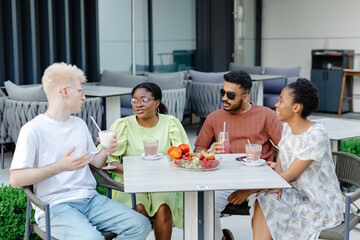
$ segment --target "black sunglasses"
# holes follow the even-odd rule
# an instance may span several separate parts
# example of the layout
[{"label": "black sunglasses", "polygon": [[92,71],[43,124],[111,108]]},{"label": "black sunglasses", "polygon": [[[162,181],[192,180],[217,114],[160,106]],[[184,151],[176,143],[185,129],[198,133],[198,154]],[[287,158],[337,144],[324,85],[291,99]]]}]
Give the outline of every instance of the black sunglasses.
[{"label": "black sunglasses", "polygon": [[248,93],[243,93],[239,95],[235,95],[237,94],[234,92],[229,91],[227,92],[223,89],[221,89],[220,92],[222,97],[225,96],[226,93],[228,99],[230,100],[234,100],[236,97],[237,96],[241,96],[245,94],[246,94]]}]

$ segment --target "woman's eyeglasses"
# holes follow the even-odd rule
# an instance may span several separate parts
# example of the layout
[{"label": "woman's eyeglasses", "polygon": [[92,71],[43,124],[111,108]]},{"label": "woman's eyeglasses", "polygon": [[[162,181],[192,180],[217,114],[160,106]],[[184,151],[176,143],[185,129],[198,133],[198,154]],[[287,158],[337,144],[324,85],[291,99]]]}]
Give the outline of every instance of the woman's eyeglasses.
[{"label": "woman's eyeglasses", "polygon": [[[143,97],[145,98],[141,98],[140,101],[141,103],[145,104],[149,102],[150,100],[154,100],[154,98],[149,98]],[[134,98],[133,98],[130,100],[131,104],[131,105],[135,105],[139,103],[139,100],[138,100]]]},{"label": "woman's eyeglasses", "polygon": [[243,93],[239,95],[236,95],[236,93],[231,91],[226,92],[224,89],[221,89],[220,92],[222,97],[226,95],[229,100],[233,100],[237,97],[235,96],[241,96],[249,93]]}]

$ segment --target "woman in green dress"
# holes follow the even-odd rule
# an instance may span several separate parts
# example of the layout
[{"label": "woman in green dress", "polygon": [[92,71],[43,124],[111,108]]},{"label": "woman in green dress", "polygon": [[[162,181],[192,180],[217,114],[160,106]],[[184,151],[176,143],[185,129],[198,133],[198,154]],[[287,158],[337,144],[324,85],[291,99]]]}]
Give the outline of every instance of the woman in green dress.
[{"label": "woman in green dress", "polygon": [[[167,155],[167,149],[171,146],[177,146],[183,143],[190,145],[185,130],[178,119],[170,115],[164,115],[168,112],[166,106],[161,102],[162,96],[161,89],[154,83],[147,82],[137,85],[132,91],[132,96],[131,103],[135,115],[122,118],[116,120],[109,130],[113,130],[117,136],[118,142],[118,150],[110,156],[111,164],[117,167],[112,171],[116,174],[115,180],[123,183],[123,166],[119,161],[119,156],[139,156],[144,152],[143,143],[143,139],[158,139],[159,143],[158,152]],[[171,192],[167,193],[148,193],[136,194],[137,211],[154,220],[153,226],[156,239],[171,239],[172,229],[172,224],[181,229],[183,226],[183,194],[179,192]],[[130,207],[131,207],[131,195],[122,192],[114,191],[112,198]]]}]

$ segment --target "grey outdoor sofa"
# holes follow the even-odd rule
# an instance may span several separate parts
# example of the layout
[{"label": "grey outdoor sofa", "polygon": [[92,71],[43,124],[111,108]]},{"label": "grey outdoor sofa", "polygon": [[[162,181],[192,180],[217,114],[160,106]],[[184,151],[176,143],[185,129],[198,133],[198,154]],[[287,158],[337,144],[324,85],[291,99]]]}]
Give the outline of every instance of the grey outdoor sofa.
[{"label": "grey outdoor sofa", "polygon": [[[0,97],[0,133],[1,155],[1,167],[4,168],[3,148],[5,143],[16,143],[21,127],[36,116],[46,111],[48,103],[39,101],[24,101],[14,100],[7,97]],[[93,116],[98,125],[101,125],[102,121],[102,98],[87,98],[83,103],[81,112],[75,115],[83,119],[86,123],[88,127],[94,142],[96,142],[98,133],[95,126],[91,120],[90,116]]]}]

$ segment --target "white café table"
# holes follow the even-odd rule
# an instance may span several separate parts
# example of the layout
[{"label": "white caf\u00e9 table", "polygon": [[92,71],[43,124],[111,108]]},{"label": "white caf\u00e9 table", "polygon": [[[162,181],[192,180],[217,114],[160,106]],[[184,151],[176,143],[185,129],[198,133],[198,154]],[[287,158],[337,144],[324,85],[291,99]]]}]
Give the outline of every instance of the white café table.
[{"label": "white caf\u00e9 table", "polygon": [[343,119],[337,118],[321,118],[319,119],[315,119],[311,121],[313,121],[322,123],[324,127],[327,131],[331,144],[331,147],[332,151],[340,151],[341,149],[341,140],[353,138],[360,137],[360,121],[358,120]]},{"label": "white caf\u00e9 table", "polygon": [[85,96],[100,97],[104,99],[105,101],[106,124],[106,128],[110,128],[111,124],[115,122],[115,120],[121,117],[121,107],[120,96],[123,95],[130,94],[132,90],[132,88],[130,88],[110,86],[90,85],[85,84],[83,85],[84,89]]},{"label": "white caf\u00e9 table", "polygon": [[[124,180],[125,192],[130,193],[163,192],[184,192],[184,239],[214,239],[214,190],[245,189],[260,189],[283,188],[290,188],[290,185],[267,165],[256,167],[245,166],[240,162],[235,160],[236,157],[245,154],[222,154],[221,164],[219,170],[204,172],[194,172],[179,170],[170,167],[166,156],[156,161],[150,161],[144,160],[139,156],[124,157]],[[204,209],[204,220],[203,224],[204,228],[204,236],[199,236],[199,218],[198,211]],[[198,203],[198,192],[204,192],[204,197],[203,202]]]},{"label": "white caf\u00e9 table", "polygon": [[264,75],[250,74],[250,76],[252,79],[252,81],[257,81],[258,83],[258,90],[257,103],[255,104],[262,106],[263,104],[264,85],[264,81],[267,80],[271,80],[281,78],[285,77],[284,76],[278,75]]}]

